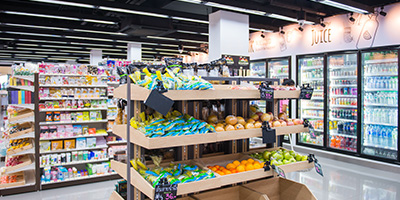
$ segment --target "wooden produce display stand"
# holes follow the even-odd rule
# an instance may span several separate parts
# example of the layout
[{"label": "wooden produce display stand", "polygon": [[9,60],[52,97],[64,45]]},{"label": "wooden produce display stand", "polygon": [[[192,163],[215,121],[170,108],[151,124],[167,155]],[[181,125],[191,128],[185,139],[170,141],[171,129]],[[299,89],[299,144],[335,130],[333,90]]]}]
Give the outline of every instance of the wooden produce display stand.
[{"label": "wooden produce display stand", "polygon": [[[191,135],[162,137],[158,138],[148,138],[141,132],[135,129],[128,124],[114,125],[113,132],[128,141],[128,163],[130,159],[142,158],[146,149],[175,148],[175,162],[193,164],[205,169],[209,166],[217,164],[223,166],[232,161],[249,158],[249,138],[256,137],[262,137],[262,129],[259,128]],[[201,100],[226,100],[225,113],[246,118],[249,114],[249,100],[260,100],[260,90],[233,90],[225,85],[214,86],[215,90],[194,91],[188,90],[172,90],[162,94],[175,101],[175,107],[181,112],[199,119],[201,114]],[[215,178],[201,181],[179,184],[177,188],[177,195],[187,199],[220,199],[224,199],[230,196],[223,196],[222,193],[231,194],[236,194],[234,199],[270,199],[264,193],[240,186],[227,189],[213,191],[216,195],[209,195],[205,190],[217,189],[223,186],[234,185],[276,176],[273,170],[266,171],[262,168],[254,170],[221,176],[217,174]],[[141,200],[147,198],[154,199],[155,190],[151,184],[146,180],[134,169],[128,164],[111,160],[111,168],[128,181],[128,199]],[[133,117],[139,121],[139,115],[144,109],[143,103],[152,91],[130,83],[130,78],[127,84],[114,89],[114,97],[127,99],[127,112],[128,122]],[[215,143],[221,141],[226,150],[224,155],[202,157],[200,145],[208,143]],[[299,98],[300,90],[288,91],[274,90],[273,114],[277,117],[279,100],[290,98]],[[280,166],[285,172],[289,172],[309,169],[313,167],[313,162],[303,161]],[[276,127],[276,136],[292,133],[308,132],[308,128],[303,125]],[[299,187],[304,186],[310,195],[303,198],[292,198],[301,200],[316,199],[303,184],[297,183]],[[263,184],[263,187],[269,188],[273,187],[278,190],[277,186]],[[117,194],[113,193],[109,199],[118,199]],[[247,196],[255,198],[238,198],[242,196]],[[221,193],[220,198],[212,198]],[[276,142],[273,148],[277,148]],[[195,193],[195,195],[186,196]],[[274,178],[270,180],[280,179]]]}]

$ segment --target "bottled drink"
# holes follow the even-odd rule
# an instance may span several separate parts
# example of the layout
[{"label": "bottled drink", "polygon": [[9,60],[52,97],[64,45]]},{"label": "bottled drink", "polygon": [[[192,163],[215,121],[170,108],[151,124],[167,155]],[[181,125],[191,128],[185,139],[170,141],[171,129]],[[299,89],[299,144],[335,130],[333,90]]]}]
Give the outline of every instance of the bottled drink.
[{"label": "bottled drink", "polygon": [[381,127],[380,133],[381,137],[381,145],[386,146],[388,146],[388,137],[387,132],[385,127]]},{"label": "bottled drink", "polygon": [[377,130],[375,126],[372,126],[371,131],[372,138],[371,136],[372,140],[373,145],[374,144],[377,144],[378,142],[377,134]]},{"label": "bottled drink", "polygon": [[387,147],[393,147],[392,131],[390,128],[387,128],[387,145],[386,143]]},{"label": "bottled drink", "polygon": [[377,140],[376,138],[376,143],[374,143],[380,145],[378,146],[382,145],[382,134],[380,126],[377,126],[376,131],[377,137],[376,135]]}]

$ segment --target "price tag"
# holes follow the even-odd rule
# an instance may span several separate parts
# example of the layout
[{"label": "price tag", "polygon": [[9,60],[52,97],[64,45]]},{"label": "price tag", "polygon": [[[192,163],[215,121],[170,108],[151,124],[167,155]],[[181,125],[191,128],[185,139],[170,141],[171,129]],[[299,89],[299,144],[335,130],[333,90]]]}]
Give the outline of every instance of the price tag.
[{"label": "price tag", "polygon": [[306,118],[304,121],[304,126],[309,128],[309,132],[310,136],[312,139],[316,139],[315,131],[311,123],[309,123],[309,122]]},{"label": "price tag", "polygon": [[276,141],[276,133],[275,129],[273,129],[270,127],[269,122],[263,122],[262,131],[262,135],[263,143],[266,144],[271,143],[275,143]]},{"label": "price tag", "polygon": [[155,190],[154,200],[175,200],[177,197],[177,184],[175,184],[171,185],[170,182],[169,184],[167,178],[161,178],[158,184],[156,185]]},{"label": "price tag", "polygon": [[277,166],[275,166],[275,170],[278,175],[279,176],[283,178],[286,178],[285,172],[280,168]]},{"label": "price tag", "polygon": [[323,176],[322,166],[319,164],[317,159],[316,159],[314,154],[309,154],[308,159],[307,159],[309,163],[310,163],[314,161],[314,164],[316,172],[320,175]]},{"label": "price tag", "polygon": [[163,115],[165,115],[169,112],[171,108],[174,103],[174,101],[163,95],[157,90],[152,90],[150,94],[146,100],[144,102],[145,105],[148,106]]},{"label": "price tag", "polygon": [[273,103],[274,99],[274,89],[270,87],[269,86],[266,82],[265,82],[261,83],[261,84],[259,88],[260,92],[260,98],[261,100],[272,101]]},{"label": "price tag", "polygon": [[314,89],[310,87],[309,88],[309,83],[307,87],[304,86],[304,84],[302,88],[301,86],[301,90],[299,98],[300,99],[310,100],[312,96],[313,92]]}]

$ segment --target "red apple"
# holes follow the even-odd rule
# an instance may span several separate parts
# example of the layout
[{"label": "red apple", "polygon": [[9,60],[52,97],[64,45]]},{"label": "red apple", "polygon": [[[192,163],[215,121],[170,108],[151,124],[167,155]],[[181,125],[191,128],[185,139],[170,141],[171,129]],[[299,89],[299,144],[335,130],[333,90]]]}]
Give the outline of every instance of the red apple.
[{"label": "red apple", "polygon": [[294,125],[301,125],[302,124],[300,120],[301,119],[294,119],[293,121]]},{"label": "red apple", "polygon": [[272,127],[281,127],[281,123],[279,121],[275,121],[272,123]]},{"label": "red apple", "polygon": [[287,124],[287,126],[293,126],[295,124],[291,121],[288,121]]},{"label": "red apple", "polygon": [[284,121],[282,121],[281,124],[282,128],[284,126],[287,126],[287,123]]}]

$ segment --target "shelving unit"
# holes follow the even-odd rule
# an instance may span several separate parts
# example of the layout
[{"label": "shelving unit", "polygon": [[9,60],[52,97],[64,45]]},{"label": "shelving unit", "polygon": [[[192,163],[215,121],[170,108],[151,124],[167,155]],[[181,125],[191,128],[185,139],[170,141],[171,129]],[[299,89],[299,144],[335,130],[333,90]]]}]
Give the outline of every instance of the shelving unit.
[{"label": "shelving unit", "polygon": [[[128,141],[128,160],[135,158],[141,158],[144,154],[146,149],[175,148],[175,160],[185,163],[205,163],[216,161],[237,159],[246,154],[249,149],[249,138],[254,137],[260,137],[262,133],[261,129],[250,129],[210,133],[195,135],[173,136],[157,138],[147,138],[144,134],[130,126],[130,123],[123,125],[114,125],[113,132]],[[216,86],[214,90],[199,91],[171,90],[163,94],[174,100],[177,107],[183,113],[188,113],[198,119],[200,115],[201,106],[198,100],[219,99],[226,99],[227,105],[225,113],[247,117],[248,113],[249,100],[260,100],[260,95],[258,90],[231,90],[223,86]],[[221,176],[217,175],[215,178],[206,180],[181,184],[178,184],[177,195],[184,195],[218,188],[247,181],[261,179],[274,176],[274,172],[271,170],[264,172],[264,168],[235,174]],[[114,170],[130,183],[128,187],[128,199],[141,200],[146,196],[151,199],[154,199],[154,188],[135,170],[128,164],[112,160],[111,165],[112,169]],[[133,117],[138,119],[142,109],[143,102],[151,91],[131,84],[128,78],[128,84],[118,87],[114,92],[115,97],[120,98],[125,98],[128,103],[128,121]],[[205,143],[214,143],[221,142],[226,148],[226,155],[214,156],[202,158],[202,151],[200,147]],[[279,99],[286,98],[298,98],[300,93],[297,91],[275,91],[274,95],[275,99],[272,106],[275,115],[278,115],[278,108]],[[302,124],[297,126],[291,126],[275,128],[277,136],[290,133],[296,133],[308,131]],[[304,170],[312,168],[313,164],[306,161],[280,166],[289,172],[300,170]],[[118,199],[118,195],[112,194],[110,199]],[[274,147],[277,148],[277,143],[274,143]]]}]

